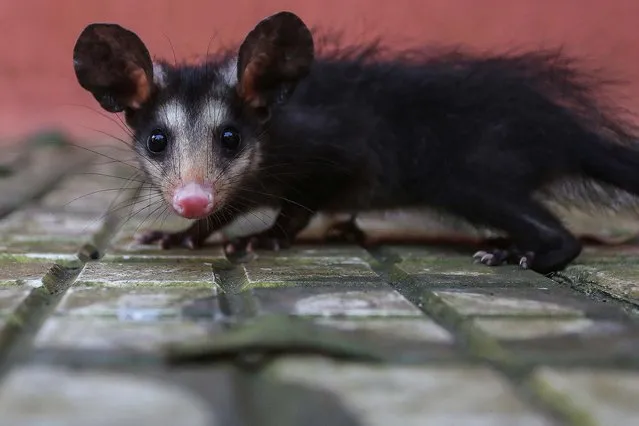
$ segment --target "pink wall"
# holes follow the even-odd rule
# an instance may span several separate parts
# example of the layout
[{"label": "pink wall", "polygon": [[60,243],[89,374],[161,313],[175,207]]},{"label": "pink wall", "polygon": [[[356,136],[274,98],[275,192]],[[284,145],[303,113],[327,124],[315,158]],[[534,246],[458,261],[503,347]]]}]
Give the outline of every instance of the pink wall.
[{"label": "pink wall", "polygon": [[0,141],[46,125],[59,125],[76,134],[104,138],[89,127],[122,136],[123,132],[112,121],[100,115],[97,105],[76,83],[72,70],[71,52],[76,37],[86,24],[95,21],[112,21],[131,28],[141,36],[155,55],[172,57],[170,40],[179,59],[205,53],[209,40],[217,34],[211,45],[239,40],[260,19],[279,10],[287,9],[296,12],[309,24],[344,29],[349,37],[360,39],[383,35],[399,43],[465,43],[475,47],[548,46],[563,45],[573,52],[586,55],[632,83],[627,90],[625,104],[639,113],[639,56],[637,39],[639,34],[639,1],[635,0],[379,0],[305,0],[301,1],[267,0],[135,0],[6,0],[0,4]]}]

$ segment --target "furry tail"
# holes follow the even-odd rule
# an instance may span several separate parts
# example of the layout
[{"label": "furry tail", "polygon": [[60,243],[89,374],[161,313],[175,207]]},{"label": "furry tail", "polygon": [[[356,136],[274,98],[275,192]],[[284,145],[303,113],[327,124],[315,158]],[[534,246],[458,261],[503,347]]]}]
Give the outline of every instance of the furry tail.
[{"label": "furry tail", "polygon": [[580,154],[581,165],[584,173],[587,177],[618,188],[635,196],[639,196],[639,147],[635,146],[609,142],[601,140],[597,141],[588,145]]},{"label": "furry tail", "polygon": [[579,142],[581,148],[572,153],[577,159],[581,173],[580,177],[559,182],[541,191],[542,198],[567,207],[579,207],[591,210],[601,209],[617,211],[630,210],[639,213],[639,125],[639,118],[630,111],[616,104],[613,100],[619,97],[619,91],[608,92],[624,82],[603,76],[602,70],[589,70],[577,64],[575,60],[558,52],[539,52],[520,56],[515,62],[519,65],[520,72],[537,91],[543,93],[574,118],[583,132]]},{"label": "furry tail", "polygon": [[573,154],[578,157],[582,177],[558,182],[541,192],[542,198],[568,208],[576,207],[588,210],[610,210],[614,212],[631,211],[639,214],[639,145],[632,143],[621,143],[597,136],[593,133],[590,143],[583,143],[583,149]]}]

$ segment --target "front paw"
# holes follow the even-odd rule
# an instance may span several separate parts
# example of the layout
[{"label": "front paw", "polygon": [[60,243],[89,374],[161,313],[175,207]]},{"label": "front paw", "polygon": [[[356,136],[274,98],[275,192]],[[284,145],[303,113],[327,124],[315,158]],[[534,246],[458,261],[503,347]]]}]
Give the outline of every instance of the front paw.
[{"label": "front paw", "polygon": [[250,253],[260,249],[272,251],[278,251],[290,247],[290,242],[288,239],[272,235],[268,233],[263,233],[244,237],[240,237],[228,242],[225,246],[225,254],[230,255],[243,252]]},{"label": "front paw", "polygon": [[204,241],[197,238],[192,234],[184,231],[178,232],[150,231],[146,231],[136,237],[136,241],[140,244],[159,244],[160,248],[164,250],[176,247],[184,247],[193,250],[202,247]]}]

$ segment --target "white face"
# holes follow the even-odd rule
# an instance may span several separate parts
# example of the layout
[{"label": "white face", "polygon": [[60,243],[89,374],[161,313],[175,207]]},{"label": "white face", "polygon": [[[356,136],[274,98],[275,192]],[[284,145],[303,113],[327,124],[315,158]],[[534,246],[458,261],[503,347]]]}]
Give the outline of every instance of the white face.
[{"label": "white face", "polygon": [[204,65],[176,70],[160,64],[154,64],[154,80],[159,90],[156,101],[152,102],[136,127],[136,146],[142,165],[152,181],[177,213],[187,218],[203,218],[220,209],[236,194],[241,196],[242,177],[258,169],[260,161],[260,143],[251,125],[240,120],[238,107],[234,107],[233,97],[236,83],[235,61],[231,60],[215,68]]}]

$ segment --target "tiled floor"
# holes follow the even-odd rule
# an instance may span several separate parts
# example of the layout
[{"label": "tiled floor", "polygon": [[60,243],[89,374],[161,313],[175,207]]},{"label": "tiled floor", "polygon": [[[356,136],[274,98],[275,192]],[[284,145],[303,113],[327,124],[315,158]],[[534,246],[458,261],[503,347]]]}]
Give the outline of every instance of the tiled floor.
[{"label": "tiled floor", "polygon": [[[59,167],[57,156],[74,156],[63,148],[43,147],[48,166],[34,167],[0,181],[13,192],[0,194],[0,291],[0,417],[6,425],[58,424],[97,425],[349,425],[621,425],[639,424],[639,328],[637,315],[639,271],[632,248],[589,249],[573,266],[552,279],[512,267],[488,268],[471,263],[469,253],[439,247],[386,245],[369,250],[355,246],[299,245],[281,254],[264,253],[245,263],[230,263],[215,244],[196,252],[178,249],[169,251],[133,245],[132,234],[150,223],[145,212],[132,218],[128,209],[106,211],[115,192],[104,191],[79,199],[84,194],[121,186],[121,180]],[[88,172],[127,176],[127,166],[112,164]],[[46,193],[40,202],[24,203],[39,187]],[[169,228],[181,225],[170,218],[155,222]],[[121,193],[125,203],[133,189]],[[66,170],[75,172],[61,181]]]}]

